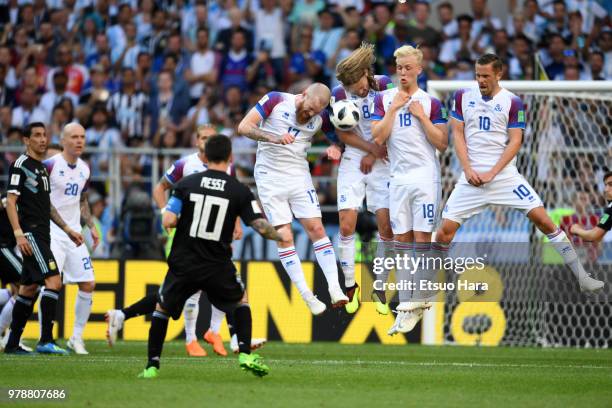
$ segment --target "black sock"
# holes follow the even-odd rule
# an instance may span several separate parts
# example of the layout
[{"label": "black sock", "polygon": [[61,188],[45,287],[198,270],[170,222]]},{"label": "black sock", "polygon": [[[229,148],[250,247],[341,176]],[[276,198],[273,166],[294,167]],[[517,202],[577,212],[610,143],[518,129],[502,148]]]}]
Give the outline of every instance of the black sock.
[{"label": "black sock", "polygon": [[233,311],[235,322],[235,329],[238,339],[239,351],[242,353],[250,354],[251,350],[252,321],[250,306],[247,304],[241,304]]},{"label": "black sock", "polygon": [[45,288],[42,294],[40,305],[42,319],[42,324],[40,342],[42,344],[53,341],[53,333],[52,335],[53,323],[56,316],[56,312],[59,296],[59,292],[46,288]]},{"label": "black sock", "polygon": [[157,301],[157,293],[151,293],[135,303],[126,308],[122,309],[126,320],[134,317],[142,315],[146,315],[154,312]]},{"label": "black sock", "polygon": [[26,324],[33,311],[34,299],[23,295],[17,295],[12,314],[12,319],[10,327],[10,334],[6,345],[6,349],[11,349],[15,348],[19,345],[20,339]]},{"label": "black sock", "polygon": [[226,313],[226,319],[230,335],[230,337],[231,337],[236,334],[235,323],[234,312],[232,311],[233,312]]},{"label": "black sock", "polygon": [[154,366],[159,369],[160,365],[160,359],[167,330],[169,317],[165,313],[158,311],[154,311],[152,317],[151,326],[150,326],[148,342],[148,359],[147,368]]}]

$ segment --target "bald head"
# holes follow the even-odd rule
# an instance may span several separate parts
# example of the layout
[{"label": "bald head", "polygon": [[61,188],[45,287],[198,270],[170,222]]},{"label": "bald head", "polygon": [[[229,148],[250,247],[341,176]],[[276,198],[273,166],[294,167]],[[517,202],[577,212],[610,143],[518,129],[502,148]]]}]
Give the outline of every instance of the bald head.
[{"label": "bald head", "polygon": [[85,145],[85,131],[84,127],[77,123],[70,123],[65,125],[62,131],[61,142],[63,149],[63,154],[67,161],[71,163],[76,162],[77,158],[80,157],[83,152]]},{"label": "bald head", "polygon": [[331,94],[329,89],[326,85],[319,83],[313,83],[301,94],[296,98],[297,118],[298,123],[305,124],[327,107],[329,103]]},{"label": "bald head", "polygon": [[308,86],[304,92],[305,98],[316,100],[318,104],[322,104],[324,109],[329,103],[331,95],[330,89],[325,85],[321,83],[314,83]]},{"label": "bald head", "polygon": [[68,138],[75,133],[80,133],[85,134],[85,128],[78,123],[76,123],[72,122],[65,125],[62,131],[62,138]]}]

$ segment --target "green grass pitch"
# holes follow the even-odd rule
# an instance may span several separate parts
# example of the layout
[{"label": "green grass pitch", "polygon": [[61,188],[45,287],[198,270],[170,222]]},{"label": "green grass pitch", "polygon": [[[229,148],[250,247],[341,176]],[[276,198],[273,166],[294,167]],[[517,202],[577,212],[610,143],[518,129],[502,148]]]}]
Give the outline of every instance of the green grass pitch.
[{"label": "green grass pitch", "polygon": [[238,369],[237,356],[192,358],[186,356],[183,343],[176,340],[165,345],[160,375],[157,379],[145,380],[135,378],[146,363],[146,342],[119,342],[113,350],[101,342],[88,342],[89,356],[0,356],[0,388],[5,395],[8,388],[65,388],[69,399],[59,402],[7,402],[6,395],[0,396],[0,406],[149,407],[303,407],[451,407],[459,406],[496,407],[514,406],[529,407],[612,407],[612,350],[574,349],[499,348],[406,346],[358,345],[341,345],[333,343],[317,343],[305,345],[275,343],[267,344],[261,352],[271,369],[270,376],[259,378]]}]

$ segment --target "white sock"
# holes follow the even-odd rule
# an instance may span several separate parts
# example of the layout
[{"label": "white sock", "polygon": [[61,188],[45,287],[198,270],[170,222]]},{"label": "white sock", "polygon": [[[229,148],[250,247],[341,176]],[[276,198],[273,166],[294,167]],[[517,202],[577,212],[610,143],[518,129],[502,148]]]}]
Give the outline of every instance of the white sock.
[{"label": "white sock", "polygon": [[0,337],[4,331],[9,327],[12,320],[12,313],[15,302],[15,298],[13,296],[4,306],[0,314]]},{"label": "white sock", "polygon": [[569,266],[575,276],[579,281],[588,276],[581,263],[575,250],[563,230],[557,228],[557,231],[547,235],[554,249],[560,254],[563,259],[565,264]]},{"label": "white sock", "polygon": [[0,289],[0,306],[1,306],[7,303],[12,296],[12,294],[10,290],[8,289]]},{"label": "white sock", "polygon": [[225,317],[225,312],[222,311],[218,309],[213,305],[211,305],[211,310],[210,329],[213,333],[217,334],[219,333],[222,322]]},{"label": "white sock", "polygon": [[199,311],[199,303],[201,291],[199,291],[190,297],[186,302],[184,307],[185,329],[186,339],[186,343],[188,344],[197,339],[196,333],[196,329],[197,319]]},{"label": "white sock", "polygon": [[[376,258],[393,258],[395,253],[394,249],[395,245],[394,241],[391,239],[386,240],[381,237],[377,233],[377,237]],[[388,282],[388,277],[390,273],[391,269],[387,268],[383,268],[382,273],[377,276],[377,280],[379,280],[384,283]]]},{"label": "white sock", "polygon": [[339,236],[338,255],[344,276],[346,289],[355,286],[355,235],[353,234],[349,236],[344,236],[340,234]]},{"label": "white sock", "polygon": [[89,318],[91,311],[92,305],[92,301],[93,293],[85,292],[79,290],[77,294],[75,305],[75,321],[73,331],[73,338],[82,339],[82,335],[86,324]]},{"label": "white sock", "polygon": [[339,287],[338,272],[335,253],[333,246],[328,237],[325,237],[313,243],[316,258],[325,276],[329,288],[335,287]]},{"label": "white sock", "polygon": [[[414,256],[413,252],[414,246],[412,243],[408,243],[396,241],[395,244],[395,253],[400,256],[401,261],[396,266],[396,282],[401,285],[398,291],[400,306],[403,306],[412,300],[412,291],[408,287],[408,282],[414,282],[413,275],[410,267],[411,263],[410,259]],[[404,259],[407,259],[408,267],[404,267]]]},{"label": "white sock", "polygon": [[305,299],[311,295],[312,293],[305,280],[300,260],[294,246],[290,247],[284,248],[278,248],[278,254],[285,270],[303,298]]}]

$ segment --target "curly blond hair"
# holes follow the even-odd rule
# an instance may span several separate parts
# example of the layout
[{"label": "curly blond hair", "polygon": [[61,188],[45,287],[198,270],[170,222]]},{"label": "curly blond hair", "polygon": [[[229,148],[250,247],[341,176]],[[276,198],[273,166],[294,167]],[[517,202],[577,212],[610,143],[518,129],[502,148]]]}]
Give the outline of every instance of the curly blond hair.
[{"label": "curly blond hair", "polygon": [[349,86],[354,84],[357,82],[366,74],[370,89],[378,90],[378,84],[374,77],[373,65],[376,59],[375,54],[375,45],[364,42],[354,51],[347,57],[340,61],[336,68],[336,78],[345,86]]}]

